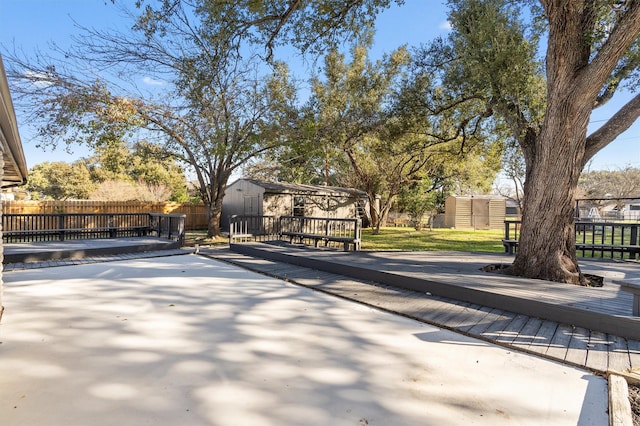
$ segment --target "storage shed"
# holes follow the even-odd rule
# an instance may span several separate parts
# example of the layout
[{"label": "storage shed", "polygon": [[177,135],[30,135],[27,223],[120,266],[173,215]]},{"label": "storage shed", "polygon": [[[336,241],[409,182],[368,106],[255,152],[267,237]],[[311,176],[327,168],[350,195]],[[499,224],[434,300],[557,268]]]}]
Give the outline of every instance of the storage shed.
[{"label": "storage shed", "polygon": [[239,179],[227,186],[223,202],[221,224],[223,230],[229,230],[229,218],[234,215],[279,216],[296,216],[346,218],[360,218],[367,205],[366,193],[356,189],[348,188],[260,181],[251,179]]},{"label": "storage shed", "polygon": [[506,210],[506,198],[498,196],[450,196],[445,201],[445,227],[460,229],[503,229]]}]

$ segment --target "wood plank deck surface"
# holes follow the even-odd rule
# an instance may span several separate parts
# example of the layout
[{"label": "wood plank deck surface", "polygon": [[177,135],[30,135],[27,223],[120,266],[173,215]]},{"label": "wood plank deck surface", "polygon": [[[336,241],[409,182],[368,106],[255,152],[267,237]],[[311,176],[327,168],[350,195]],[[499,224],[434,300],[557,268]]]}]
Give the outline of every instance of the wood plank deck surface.
[{"label": "wood plank deck surface", "polygon": [[488,253],[407,252],[341,252],[278,244],[247,243],[232,245],[230,249],[266,259],[335,273],[353,278],[380,283],[505,310],[619,335],[627,338],[640,339],[640,317],[632,315],[633,299],[631,294],[620,290],[620,286],[611,280],[640,275],[640,264],[631,262],[597,261],[583,262],[583,272],[596,273],[605,277],[606,286],[599,288],[591,288],[559,284],[541,280],[535,280],[482,271],[482,266],[506,264],[514,259],[508,255]]},{"label": "wood plank deck surface", "polygon": [[[531,315],[420,291],[293,264],[225,249],[203,249],[200,254],[236,264],[255,271],[286,279],[292,282],[392,312],[518,350],[599,372],[640,368],[640,340],[612,333],[545,318],[539,315]],[[577,303],[584,311],[638,322],[638,318],[630,317],[631,301],[625,301],[629,296],[610,285],[610,280],[635,271],[640,274],[640,265],[609,262],[583,266],[585,272],[593,273],[596,269],[607,278],[604,288],[586,288],[536,282],[536,286],[531,286],[528,279],[524,282],[530,288],[518,289],[524,284],[517,278],[485,273],[479,270],[482,264],[509,260],[506,256],[480,255],[472,259],[468,256],[434,253],[426,256],[420,253],[379,252],[373,253],[347,253],[332,251],[276,247],[267,247],[266,250],[284,254],[288,251],[305,258],[335,259],[339,270],[344,266],[364,265],[390,275],[397,283],[402,284],[403,277],[423,278],[428,282],[445,281],[455,286],[463,285],[502,295],[551,300],[558,296],[556,304],[573,312]]]}]

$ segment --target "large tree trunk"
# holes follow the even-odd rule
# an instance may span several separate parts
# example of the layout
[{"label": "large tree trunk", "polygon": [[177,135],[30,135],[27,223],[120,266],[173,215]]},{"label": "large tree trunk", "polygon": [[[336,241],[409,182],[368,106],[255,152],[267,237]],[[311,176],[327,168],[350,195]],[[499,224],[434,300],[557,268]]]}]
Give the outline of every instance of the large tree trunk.
[{"label": "large tree trunk", "polygon": [[590,115],[601,89],[621,56],[637,36],[639,3],[635,3],[626,17],[618,22],[606,43],[596,57],[592,58],[591,46],[586,41],[593,31],[596,13],[593,3],[587,1],[541,0],[549,20],[549,35],[546,61],[547,75],[547,103],[544,122],[536,138],[521,143],[527,165],[523,217],[519,248],[510,272],[520,276],[577,284],[589,284],[580,272],[575,251],[574,219],[575,195],[580,174],[588,158],[613,139],[598,141],[588,140],[586,134]]},{"label": "large tree trunk", "polygon": [[376,194],[368,193],[369,205],[369,209],[371,225],[373,234],[376,235],[380,233],[381,222],[380,211],[380,198]]},{"label": "large tree trunk", "polygon": [[[585,278],[580,272],[576,256],[574,227],[575,205],[575,194],[580,174],[582,170],[586,136],[586,122],[584,118],[576,120],[577,111],[571,111],[573,117],[549,107],[545,125],[535,144],[535,155],[529,160],[524,199],[524,206],[519,248],[511,270],[515,274],[521,276],[575,284],[586,285]],[[560,107],[567,108],[566,99]]]},{"label": "large tree trunk", "polygon": [[219,172],[216,178],[214,178],[209,186],[209,190],[208,199],[207,207],[208,227],[207,238],[216,238],[221,236],[221,221],[223,201],[229,176],[231,172],[230,170],[224,170]]},{"label": "large tree trunk", "polygon": [[[581,19],[583,11],[579,5],[573,4],[567,8],[551,6],[548,10],[551,22],[547,55],[547,103],[544,122],[537,136],[521,144],[527,168],[524,195],[523,220],[518,251],[511,269],[514,274],[521,276],[575,284],[586,284],[584,277],[580,272],[575,251],[574,217],[575,211],[575,194],[580,174],[584,165],[587,128],[591,111],[601,83],[592,81],[584,76],[580,76],[577,70],[586,65],[588,58],[581,47],[582,24]],[[564,23],[559,28],[555,19]]]},{"label": "large tree trunk", "polygon": [[221,237],[221,229],[220,224],[222,211],[221,207],[211,206],[209,210],[208,219],[208,231],[207,236],[210,238]]}]

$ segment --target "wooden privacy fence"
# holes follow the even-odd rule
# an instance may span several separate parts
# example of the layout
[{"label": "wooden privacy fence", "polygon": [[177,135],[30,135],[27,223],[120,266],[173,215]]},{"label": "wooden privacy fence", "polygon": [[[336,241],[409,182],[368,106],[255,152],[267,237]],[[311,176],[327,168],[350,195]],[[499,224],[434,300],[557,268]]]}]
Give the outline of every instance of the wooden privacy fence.
[{"label": "wooden privacy fence", "polygon": [[[640,253],[640,240],[639,235],[640,223],[620,222],[605,222],[575,221],[575,229],[576,251],[578,255],[583,257],[620,258],[636,259]],[[505,236],[502,241],[507,253],[512,254],[517,250],[520,233],[521,221],[505,221]]]},{"label": "wooden privacy fence", "polygon": [[70,200],[44,200],[40,201],[2,201],[2,214],[46,214],[69,213],[137,213],[146,214],[150,213],[173,214],[180,214],[185,215],[185,230],[198,230],[207,229],[207,217],[205,208],[202,203],[152,202],[118,201]]},{"label": "wooden privacy fence", "polygon": [[184,241],[184,230],[185,216],[180,214],[140,213],[49,213],[45,214],[2,214],[2,237],[4,243],[13,243],[39,241],[59,241],[85,239],[154,236],[170,239],[177,241],[182,245]]},{"label": "wooden privacy fence", "polygon": [[359,250],[361,245],[361,232],[362,228],[360,219],[348,219],[293,216],[231,216],[230,221],[230,228],[229,237],[230,243],[249,241],[265,241],[285,239],[291,243],[296,242],[301,244],[312,243],[317,247],[321,241],[327,247],[339,245],[343,247],[345,251],[352,249]]}]

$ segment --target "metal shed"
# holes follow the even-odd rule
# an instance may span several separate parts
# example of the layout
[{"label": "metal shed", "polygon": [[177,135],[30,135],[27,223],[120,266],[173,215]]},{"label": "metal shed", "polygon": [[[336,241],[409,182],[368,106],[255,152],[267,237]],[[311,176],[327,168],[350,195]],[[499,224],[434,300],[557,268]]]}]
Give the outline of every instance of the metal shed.
[{"label": "metal shed", "polygon": [[503,229],[506,212],[506,198],[498,196],[450,196],[445,201],[445,227],[460,229]]},{"label": "metal shed", "polygon": [[360,218],[367,205],[366,193],[356,189],[339,187],[284,183],[280,182],[269,182],[243,178],[239,179],[228,185],[223,200],[221,224],[222,229],[229,230],[229,217],[235,215],[280,216],[300,216],[342,218]]}]

